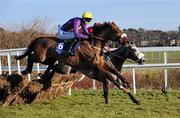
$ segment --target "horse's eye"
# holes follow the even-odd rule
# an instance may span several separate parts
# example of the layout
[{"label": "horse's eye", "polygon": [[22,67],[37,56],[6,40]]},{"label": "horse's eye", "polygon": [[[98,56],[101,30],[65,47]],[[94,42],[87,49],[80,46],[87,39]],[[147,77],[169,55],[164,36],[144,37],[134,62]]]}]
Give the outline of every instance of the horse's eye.
[{"label": "horse's eye", "polygon": [[136,48],[135,47],[131,47],[132,50],[135,51],[136,51]]}]

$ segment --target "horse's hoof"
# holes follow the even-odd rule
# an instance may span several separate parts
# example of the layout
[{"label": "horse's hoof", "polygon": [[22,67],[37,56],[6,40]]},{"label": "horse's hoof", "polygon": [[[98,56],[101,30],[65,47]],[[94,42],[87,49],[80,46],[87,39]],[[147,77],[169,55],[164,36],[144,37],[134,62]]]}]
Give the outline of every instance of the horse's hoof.
[{"label": "horse's hoof", "polygon": [[42,79],[44,79],[44,74],[40,73],[38,75],[36,75]]},{"label": "horse's hoof", "polygon": [[44,83],[43,86],[42,90],[48,91],[51,86],[51,83],[46,84],[48,83]]},{"label": "horse's hoof", "polygon": [[128,82],[124,82],[126,83],[123,83],[123,87],[127,89],[131,87],[129,83]]},{"label": "horse's hoof", "polygon": [[161,89],[161,91],[163,94],[167,94],[167,90],[163,89]]},{"label": "horse's hoof", "polygon": [[25,75],[29,73],[29,71],[25,70],[21,72],[24,76]]},{"label": "horse's hoof", "polygon": [[14,60],[20,60],[18,57],[18,56],[13,57],[16,59]]},{"label": "horse's hoof", "polygon": [[49,88],[44,87],[40,90],[48,92],[49,90]]},{"label": "horse's hoof", "polygon": [[135,104],[140,105],[140,102],[134,98],[132,98],[132,100]]},{"label": "horse's hoof", "polygon": [[42,90],[48,91],[48,90],[52,85],[51,81],[46,79],[42,79],[43,81],[43,86]]},{"label": "horse's hoof", "polygon": [[142,104],[138,101],[136,101],[134,102],[138,105],[140,105]]},{"label": "horse's hoof", "polygon": [[130,82],[126,82],[127,87],[130,88],[131,87],[129,83]]}]

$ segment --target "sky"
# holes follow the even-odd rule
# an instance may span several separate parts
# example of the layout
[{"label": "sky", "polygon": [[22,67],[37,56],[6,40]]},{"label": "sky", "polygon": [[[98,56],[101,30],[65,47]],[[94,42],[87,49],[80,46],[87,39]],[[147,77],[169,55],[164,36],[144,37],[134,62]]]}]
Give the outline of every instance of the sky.
[{"label": "sky", "polygon": [[180,25],[180,0],[0,0],[0,27],[4,27],[16,24],[28,23],[36,17],[47,18],[49,19],[52,25],[56,26],[64,23],[71,18],[76,17],[80,17],[84,11],[89,11],[93,13],[94,18],[91,25],[96,22],[113,21],[119,25],[122,29],[135,28],[135,29],[142,28],[149,30],[162,30],[166,31],[173,30],[178,30],[178,26]]}]

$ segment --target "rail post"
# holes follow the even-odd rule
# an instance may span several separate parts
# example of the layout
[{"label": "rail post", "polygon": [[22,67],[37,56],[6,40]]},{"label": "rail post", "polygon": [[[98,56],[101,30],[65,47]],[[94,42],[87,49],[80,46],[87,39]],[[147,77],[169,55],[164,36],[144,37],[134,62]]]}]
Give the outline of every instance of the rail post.
[{"label": "rail post", "polygon": [[32,74],[28,73],[28,80],[31,81],[31,75]]},{"label": "rail post", "polygon": [[135,68],[133,68],[132,71],[133,85],[133,89],[135,95],[136,93],[136,89],[135,76]]},{"label": "rail post", "polygon": [[93,90],[96,90],[96,82],[93,78],[92,82],[93,80]]},{"label": "rail post", "polygon": [[0,58],[0,75],[2,75],[2,68],[1,57]]},{"label": "rail post", "polygon": [[[18,59],[17,61],[18,73],[19,74],[21,74],[20,67],[20,61]],[[17,52],[17,56],[19,56],[19,52]]]},{"label": "rail post", "polygon": [[[39,75],[40,71],[40,65],[41,64],[37,63],[37,72]],[[37,76],[38,79],[41,79],[39,78],[41,77]]]},{"label": "rail post", "polygon": [[13,74],[12,73],[11,66],[11,56],[9,51],[7,54],[8,61],[8,65],[9,75]]},{"label": "rail post", "polygon": [[[165,67],[164,72],[164,90],[167,91],[168,89],[168,82],[167,84],[168,80],[167,73],[167,69]],[[167,52],[164,52],[164,64],[167,64]]]}]

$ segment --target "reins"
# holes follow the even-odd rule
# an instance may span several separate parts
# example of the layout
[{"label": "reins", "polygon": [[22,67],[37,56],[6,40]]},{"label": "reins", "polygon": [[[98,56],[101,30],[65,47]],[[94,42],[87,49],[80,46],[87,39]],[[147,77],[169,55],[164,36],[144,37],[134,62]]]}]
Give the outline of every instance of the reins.
[{"label": "reins", "polygon": [[103,48],[104,49],[112,55],[118,58],[120,58],[129,62],[133,63],[133,61],[127,59],[121,56],[115,54],[110,51],[109,49]]},{"label": "reins", "polygon": [[[112,55],[118,58],[120,58],[126,61],[133,63],[133,61],[127,59],[121,56],[115,54],[110,51],[109,49],[103,48],[104,49]],[[105,39],[100,37],[94,36],[94,38],[99,40],[103,40]],[[92,46],[93,48],[98,50],[102,50],[102,49],[95,46]]]},{"label": "reins", "polygon": [[100,37],[94,36],[93,38],[100,40],[104,40],[105,39]]}]

